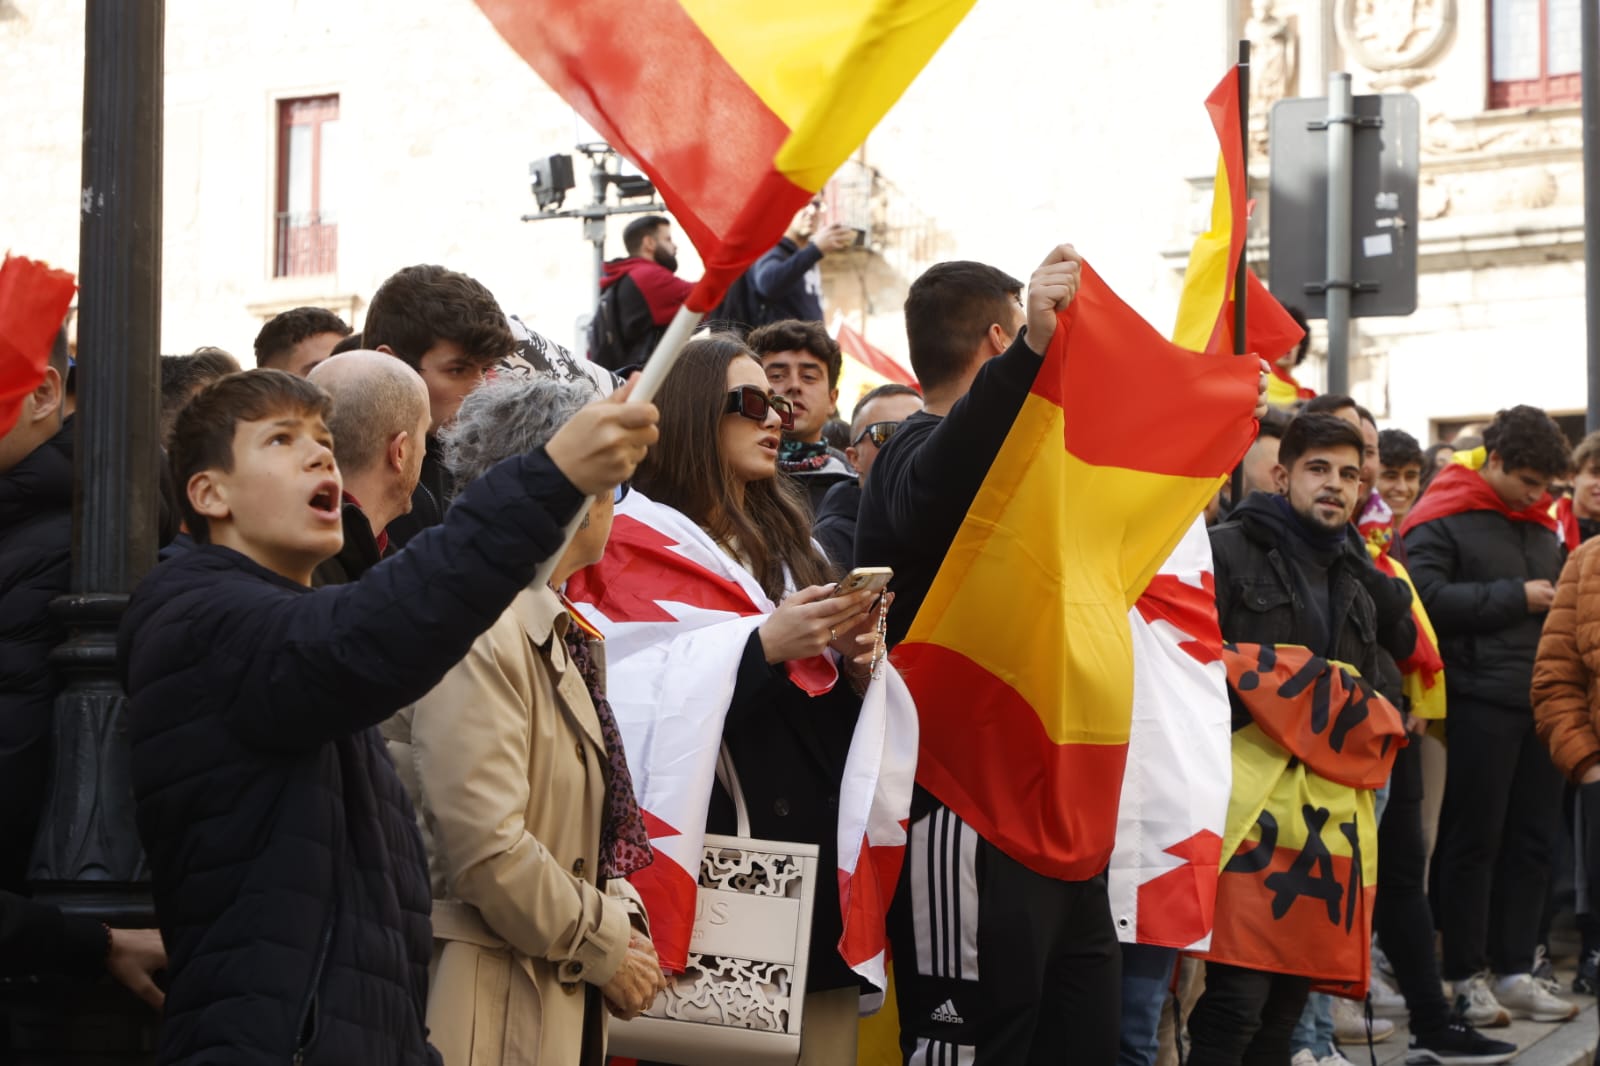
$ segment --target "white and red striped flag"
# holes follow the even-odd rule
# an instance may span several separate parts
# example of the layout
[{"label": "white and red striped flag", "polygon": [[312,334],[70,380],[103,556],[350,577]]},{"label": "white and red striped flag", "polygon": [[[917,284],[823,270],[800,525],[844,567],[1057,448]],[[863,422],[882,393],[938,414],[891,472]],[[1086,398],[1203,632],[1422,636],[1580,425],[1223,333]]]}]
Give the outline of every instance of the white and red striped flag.
[{"label": "white and red striped flag", "polygon": [[[619,506],[603,560],[571,578],[566,594],[606,636],[607,695],[616,716],[656,861],[631,877],[650,913],[653,940],[665,968],[676,973],[685,967],[693,925],[704,832],[724,721],[734,693],[738,667],[750,636],[776,608],[750,573],[719,549],[703,530],[678,511],[651,501],[635,490]],[[915,710],[903,683],[886,663],[883,677],[868,688],[852,741],[840,794],[838,879],[845,927],[840,952],[856,972],[882,987],[886,938],[884,921],[903,855],[917,743]],[[840,679],[832,660],[822,657],[788,665],[792,682],[814,696],[828,691]]]},{"label": "white and red striped flag", "polygon": [[1231,720],[1216,604],[1212,556],[1203,519],[1197,519],[1129,614],[1134,650],[1134,710],[1115,844],[1109,870],[1109,895],[1119,940],[1202,951],[1210,945],[1223,835],[1231,787]]}]

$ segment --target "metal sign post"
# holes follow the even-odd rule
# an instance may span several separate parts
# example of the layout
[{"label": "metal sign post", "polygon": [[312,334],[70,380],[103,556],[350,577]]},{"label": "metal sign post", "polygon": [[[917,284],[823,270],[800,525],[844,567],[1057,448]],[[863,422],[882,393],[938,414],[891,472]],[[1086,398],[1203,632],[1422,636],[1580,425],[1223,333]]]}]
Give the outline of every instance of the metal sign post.
[{"label": "metal sign post", "polygon": [[1325,287],[1328,346],[1328,392],[1338,395],[1349,395],[1348,363],[1352,288],[1351,266],[1354,122],[1351,78],[1348,73],[1336,72],[1329,75],[1326,126],[1327,148],[1326,154],[1327,176]]}]

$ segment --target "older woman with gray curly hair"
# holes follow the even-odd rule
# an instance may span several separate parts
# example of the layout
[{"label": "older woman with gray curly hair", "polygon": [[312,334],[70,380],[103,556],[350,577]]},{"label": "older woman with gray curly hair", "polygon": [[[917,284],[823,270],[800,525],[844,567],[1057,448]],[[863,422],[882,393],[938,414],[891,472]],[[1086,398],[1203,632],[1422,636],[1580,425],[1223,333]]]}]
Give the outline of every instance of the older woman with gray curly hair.
[{"label": "older woman with gray curly hair", "polygon": [[[627,1019],[646,1009],[665,983],[639,899],[624,877],[650,862],[649,845],[614,720],[604,697],[594,632],[557,592],[571,574],[602,557],[616,499],[594,500],[585,522],[555,568],[552,587],[528,587],[430,695],[386,725],[386,735],[420,816],[432,880],[435,947],[426,1022],[447,1066],[477,1062],[602,1063],[606,1011]],[[538,378],[492,382],[469,395],[443,439],[450,467],[468,481],[507,456],[535,450],[597,394],[590,386]]]}]

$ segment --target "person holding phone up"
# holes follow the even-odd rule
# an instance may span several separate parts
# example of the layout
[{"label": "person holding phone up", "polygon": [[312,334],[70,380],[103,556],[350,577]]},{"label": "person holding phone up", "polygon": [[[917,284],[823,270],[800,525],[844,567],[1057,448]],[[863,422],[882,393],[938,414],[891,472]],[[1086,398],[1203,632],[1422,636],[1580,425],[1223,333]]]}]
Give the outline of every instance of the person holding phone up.
[{"label": "person holding phone up", "polygon": [[[838,795],[861,700],[870,676],[880,582],[869,579],[861,590],[835,595],[834,571],[812,540],[802,489],[778,474],[778,446],[791,414],[787,400],[771,392],[760,362],[737,337],[715,334],[689,343],[655,399],[662,414],[661,441],[641,465],[632,483],[644,498],[677,511],[707,535],[731,574],[759,587],[771,613],[750,634],[738,663],[722,739],[743,788],[753,837],[818,844],[820,870],[837,870]],[[814,900],[801,1063],[854,1062],[860,984],[835,948],[841,936],[841,911],[836,881],[822,876]],[[812,666],[832,649],[843,677],[831,686],[793,681],[792,663]],[[732,801],[719,783],[711,799],[706,831],[731,834],[736,826]]]}]

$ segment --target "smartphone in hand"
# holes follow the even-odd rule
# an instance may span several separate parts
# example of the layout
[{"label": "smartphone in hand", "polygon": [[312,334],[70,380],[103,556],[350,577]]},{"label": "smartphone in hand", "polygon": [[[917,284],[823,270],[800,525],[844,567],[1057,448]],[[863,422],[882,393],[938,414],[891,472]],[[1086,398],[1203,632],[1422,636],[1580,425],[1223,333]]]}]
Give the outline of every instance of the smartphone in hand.
[{"label": "smartphone in hand", "polygon": [[881,591],[887,587],[893,576],[893,568],[883,567],[859,567],[854,569],[838,582],[832,596],[839,596],[861,591]]}]

